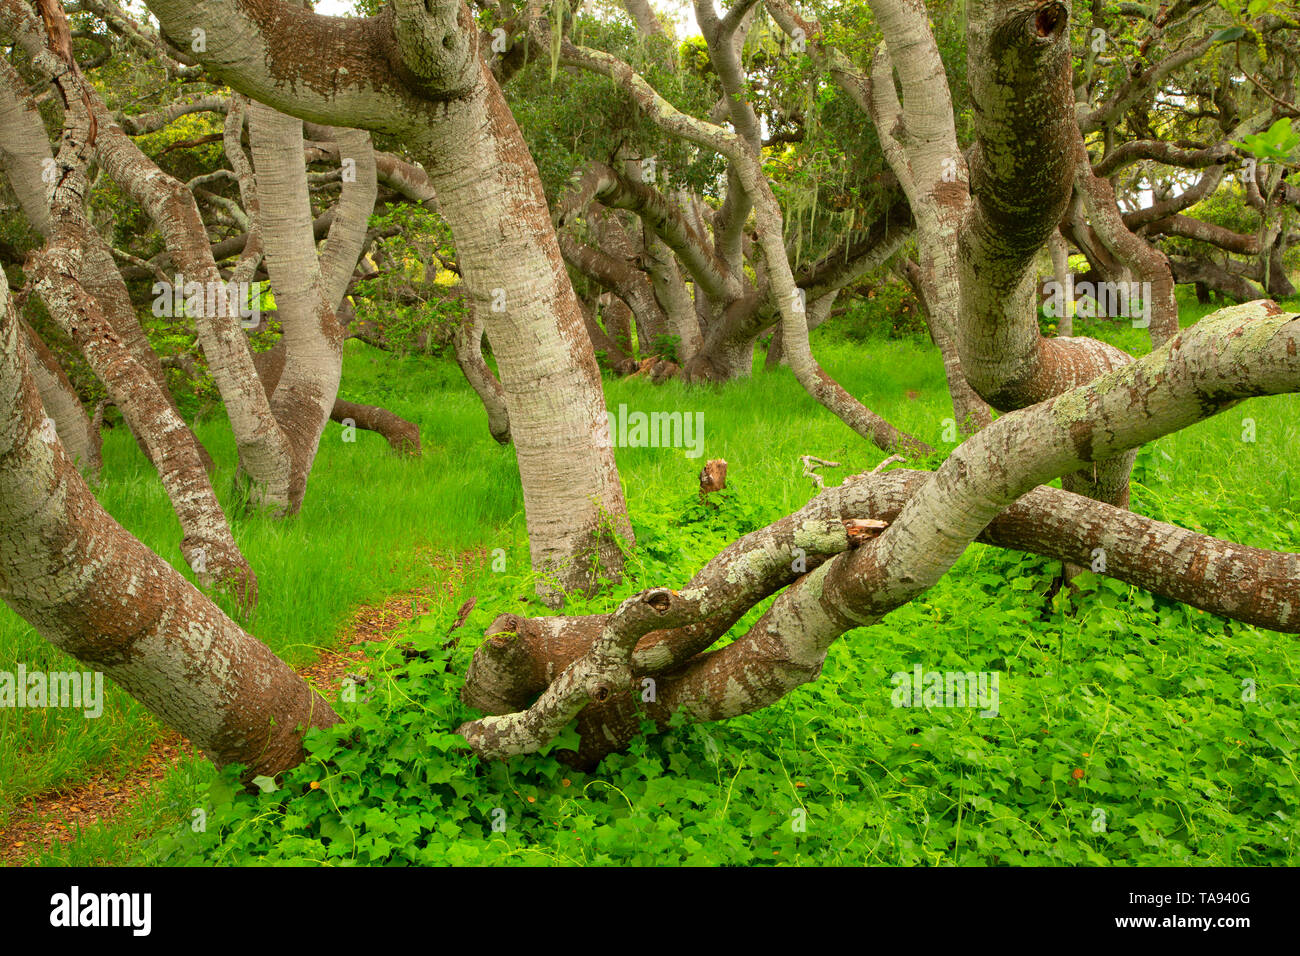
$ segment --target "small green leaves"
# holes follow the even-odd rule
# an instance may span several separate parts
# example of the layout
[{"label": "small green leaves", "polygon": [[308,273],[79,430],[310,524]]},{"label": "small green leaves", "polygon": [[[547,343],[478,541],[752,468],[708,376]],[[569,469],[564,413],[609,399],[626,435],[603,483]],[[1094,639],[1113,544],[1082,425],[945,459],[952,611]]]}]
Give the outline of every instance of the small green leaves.
[{"label": "small green leaves", "polygon": [[[638,715],[643,736],[591,772],[579,772],[556,758],[580,743],[571,726],[542,755],[486,764],[471,756],[453,728],[481,715],[458,700],[468,662],[487,627],[503,611],[538,614],[525,558],[492,572],[492,549],[524,555],[525,537],[502,529],[482,538],[479,570],[407,627],[370,664],[365,689],[339,726],[307,733],[308,759],[269,791],[248,793],[231,767],[183,802],[184,818],[148,851],[161,862],[371,865],[938,865],[1295,864],[1300,803],[1291,761],[1300,721],[1291,644],[1136,589],[1115,577],[1116,554],[1102,537],[1088,542],[1094,566],[1060,589],[1054,563],[977,544],[935,588],[870,629],[850,633],[831,648],[821,677],[763,711],[713,725],[692,724],[681,710],[662,728]],[[1300,518],[1282,460],[1294,437],[1294,397],[1244,402],[1239,410],[1143,448],[1134,472],[1134,510],[1192,529],[1280,551],[1300,549]],[[567,613],[598,614],[645,586],[676,586],[720,548],[805,501],[810,490],[787,454],[779,471],[744,453],[715,509],[702,509],[693,490],[698,464],[681,459],[679,472],[655,485],[631,465],[629,487],[648,488],[632,511],[636,534],[625,580],[591,597],[573,597]],[[999,706],[995,719],[961,708],[892,708],[890,675],[920,662],[937,671],[998,673]],[[855,474],[876,460],[829,441],[813,445]],[[926,395],[910,401],[937,435],[949,399]],[[794,415],[780,423],[804,451],[812,428]],[[848,368],[862,351],[855,345],[822,351]],[[1243,415],[1257,422],[1256,442],[1243,443]],[[716,402],[754,402],[740,385]],[[752,625],[761,606],[721,639],[723,644]],[[477,599],[460,628],[450,631],[471,595]],[[1127,336],[1132,330],[1096,324],[1102,335]],[[875,343],[890,356],[903,354],[894,343]],[[1207,479],[1229,493],[1205,494]]]},{"label": "small green leaves", "polygon": [[1241,38],[1246,32],[1243,27],[1238,26],[1218,30],[1210,36],[1211,42],[1216,44],[1221,43],[1231,42]]},{"label": "small green leaves", "polygon": [[546,745],[537,752],[541,755],[549,755],[559,750],[568,750],[577,751],[581,743],[581,738],[576,728],[576,724],[571,724]]},{"label": "small green leaves", "polygon": [[[1264,15],[1273,11],[1278,4],[1278,0],[1250,0],[1246,7],[1244,12],[1247,18],[1253,19]],[[1219,0],[1219,5],[1235,19],[1240,19],[1243,13],[1241,0]]]},{"label": "small green leaves", "polygon": [[1300,143],[1300,135],[1293,131],[1291,118],[1285,117],[1275,121],[1265,133],[1248,135],[1242,141],[1231,144],[1249,152],[1263,161],[1274,161],[1286,164],[1292,160],[1292,153]]}]

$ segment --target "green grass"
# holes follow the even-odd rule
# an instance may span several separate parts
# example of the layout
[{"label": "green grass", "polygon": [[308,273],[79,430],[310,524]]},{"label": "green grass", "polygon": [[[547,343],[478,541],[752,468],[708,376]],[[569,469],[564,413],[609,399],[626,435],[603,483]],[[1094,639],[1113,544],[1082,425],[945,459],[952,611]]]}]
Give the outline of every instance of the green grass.
[{"label": "green grass", "polygon": [[[342,427],[332,422],[323,437],[301,514],[285,521],[234,516],[232,532],[259,577],[261,599],[254,618],[244,625],[294,666],[311,661],[319,648],[334,646],[350,608],[439,580],[459,553],[483,546],[495,528],[507,522],[522,507],[512,450],[501,448],[487,436],[486,415],[454,366],[408,358],[403,361],[352,342],[346,360],[344,398],[386,406],[421,426],[424,456],[415,462],[393,455],[381,437],[358,429],[355,443],[344,443]],[[106,705],[102,717],[87,721],[71,710],[0,709],[0,827],[24,798],[84,778],[91,770],[128,771],[148,749],[158,732],[157,722],[130,697],[106,681]],[[104,507],[131,532],[191,578],[179,549],[180,530],[158,478],[123,427],[106,434],[103,481],[96,493]],[[29,670],[74,670],[75,661],[52,647],[6,606],[0,607],[0,669],[22,661]],[[226,508],[233,492],[234,444],[227,422],[217,419],[200,422],[195,430],[220,465],[213,484]]]},{"label": "green grass", "polygon": [[[143,835],[173,832],[199,806],[211,810],[209,831],[166,844],[169,859],[501,862],[1294,863],[1296,840],[1297,661],[1290,638],[1221,621],[1103,580],[1087,582],[1077,609],[1046,597],[1056,571],[1049,562],[975,545],[938,587],[874,628],[849,633],[831,649],[822,678],[757,715],[643,740],[590,775],[576,775],[539,756],[487,771],[440,749],[464,711],[454,697],[465,662],[488,620],[531,594],[514,459],[488,438],[483,414],[452,365],[358,351],[347,356],[346,397],[387,405],[422,425],[427,457],[417,464],[394,459],[375,435],[345,447],[334,428],[324,441],[302,517],[287,525],[242,521],[235,532],[262,580],[263,604],[251,630],[295,662],[331,642],[349,607],[430,580],[429,554],[500,546],[509,552],[508,574],[474,574],[411,628],[407,638],[440,641],[449,615],[471,594],[480,599],[450,676],[433,666],[383,678],[376,699],[347,712],[366,742],[343,758],[330,740],[277,793],[255,801],[213,788],[210,766],[189,760],[144,802],[41,860],[48,863],[120,862],[159,852]],[[830,484],[883,458],[803,394],[788,371],[753,378],[719,390],[608,380],[607,407],[704,413],[704,456],[671,449],[619,449],[618,461],[641,547],[627,584],[582,606],[602,610],[636,586],[679,585],[732,536],[802,505],[813,491],[797,459],[807,453],[843,463],[825,474]],[[1134,510],[1257,546],[1300,551],[1300,526],[1287,473],[1300,428],[1300,397],[1255,400],[1147,447],[1135,472]],[[151,736],[152,719],[118,693],[99,722],[0,713],[0,806],[42,789],[104,766],[126,771]],[[943,421],[951,415],[938,356],[926,342],[845,340],[831,325],[813,336],[818,356],[831,375],[896,425],[944,450]],[[968,711],[893,709],[888,676],[918,663],[937,669],[1000,671],[1002,716],[983,722]],[[179,566],[174,519],[135,450],[115,434],[101,499],[129,528]],[[714,520],[687,520],[700,466],[714,456],[727,459],[732,497]],[[0,645],[29,663],[56,657],[8,615],[0,620]],[[1101,323],[1080,327],[1140,353],[1146,333]],[[233,458],[221,422],[200,431],[221,461]],[[488,823],[493,809],[505,809],[509,830],[495,834]],[[1240,699],[1245,678],[1259,689],[1249,706]],[[1244,418],[1254,419],[1254,442],[1243,441]],[[326,791],[293,796],[310,779]],[[791,828],[798,809],[807,828]]]}]

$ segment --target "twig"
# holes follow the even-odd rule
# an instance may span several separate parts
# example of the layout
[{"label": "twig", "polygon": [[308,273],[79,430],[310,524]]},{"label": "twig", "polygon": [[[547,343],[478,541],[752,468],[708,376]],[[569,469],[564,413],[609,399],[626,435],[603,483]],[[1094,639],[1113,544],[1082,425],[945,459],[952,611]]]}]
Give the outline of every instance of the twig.
[{"label": "twig", "polygon": [[898,455],[891,455],[878,464],[869,474],[874,475],[880,472],[889,465],[896,462],[900,463],[908,461],[905,457]]},{"label": "twig", "polygon": [[799,457],[804,466],[803,476],[811,478],[819,491],[825,488],[824,481],[821,475],[817,473],[816,468],[823,467],[840,467],[840,463],[823,459],[810,455],[804,455]]}]

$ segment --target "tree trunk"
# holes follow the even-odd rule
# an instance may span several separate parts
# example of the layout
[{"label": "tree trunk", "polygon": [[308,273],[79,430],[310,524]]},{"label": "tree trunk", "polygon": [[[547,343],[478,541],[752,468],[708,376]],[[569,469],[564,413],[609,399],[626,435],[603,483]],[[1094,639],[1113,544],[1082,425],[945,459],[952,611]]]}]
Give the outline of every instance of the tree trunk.
[{"label": "tree trunk", "polygon": [[0,597],[46,639],[90,668],[104,673],[170,726],[186,736],[217,764],[245,763],[247,777],[281,772],[301,761],[304,730],[328,726],[338,719],[328,704],[270,650],[231,622],[211,601],[102,511],[59,442],[44,439],[43,412],[7,289],[0,284]]},{"label": "tree trunk", "polygon": [[[162,382],[161,366],[138,325],[123,282],[111,262],[106,242],[87,222],[83,206],[88,188],[84,172],[92,157],[93,101],[72,95],[65,113],[64,147],[60,152],[60,175],[53,185],[53,208],[35,204],[30,183],[26,189],[31,217],[50,237],[46,248],[34,258],[33,279],[52,316],[76,342],[158,472],[182,528],[181,552],[201,582],[229,587],[242,607],[252,607],[257,597],[256,576],[237,546],[210,483],[197,443]],[[47,50],[36,48],[36,57],[51,74],[55,70]],[[12,73],[0,69],[0,83],[9,88],[5,98],[13,99]],[[92,263],[92,283],[83,283],[86,262]],[[138,358],[147,353],[152,369]],[[106,317],[110,311],[118,317],[116,325]]]},{"label": "tree trunk", "polygon": [[[605,527],[629,541],[632,533],[615,465],[599,374],[583,324],[580,307],[564,269],[533,160],[490,72],[482,66],[482,80],[472,94],[448,107],[444,123],[417,143],[452,231],[463,278],[476,315],[482,317],[500,370],[511,436],[517,450],[534,568],[553,575],[561,589],[592,587],[599,573],[620,573],[623,557]],[[538,584],[550,601],[558,597],[542,583]]]},{"label": "tree trunk", "polygon": [[[976,119],[977,146],[971,170],[971,204],[958,241],[962,310],[957,343],[966,377],[983,399],[1002,412],[1034,405],[1131,361],[1130,355],[1090,338],[1047,338],[1041,335],[1036,316],[1034,260],[1067,211],[1075,182],[1083,188],[1107,181],[1093,178],[1074,115],[1068,40],[1068,6],[1057,0],[1041,5],[980,0],[971,4],[968,36],[971,52],[968,65],[972,95],[981,106]],[[1072,488],[1115,504],[1127,503],[1132,454],[1113,461],[1099,461],[1068,481]]]},{"label": "tree trunk", "polygon": [[[336,397],[341,374],[341,349],[345,334],[335,317],[336,302],[331,302],[330,293],[337,288],[339,300],[357,260],[360,245],[346,233],[356,233],[356,222],[340,224],[345,217],[337,213],[327,241],[327,256],[336,261],[329,291],[313,239],[300,121],[257,103],[251,103],[248,118],[262,242],[285,345],[285,366],[269,401],[273,417],[290,451],[280,463],[282,470],[269,481],[266,502],[293,514],[301,507],[310,470]],[[362,190],[360,231],[364,235],[365,217],[373,207],[375,180],[373,158],[367,145],[354,160],[357,166],[355,182],[345,185],[339,208],[349,205],[349,184]]]},{"label": "tree trunk", "polygon": [[[45,185],[54,162],[44,125],[22,79],[6,61],[0,60],[0,169],[5,172],[28,220],[41,235],[48,237],[50,224]],[[162,391],[168,404],[179,414],[160,362],[140,324],[107,242],[96,233],[89,236],[90,243],[84,251],[81,278],[86,288],[97,300],[111,326],[123,345]],[[208,450],[190,433],[206,471],[210,475],[216,468]],[[139,434],[132,431],[147,457],[147,444]]]},{"label": "tree trunk", "polygon": [[692,300],[675,258],[666,243],[647,226],[643,230],[643,239],[649,272],[656,299],[665,315],[669,329],[679,340],[677,360],[683,366],[693,357],[702,344],[702,335]]},{"label": "tree trunk", "polygon": [[1163,252],[1129,230],[1120,213],[1110,181],[1093,175],[1081,134],[1074,147],[1082,157],[1076,168],[1076,187],[1082,196],[1092,227],[1112,256],[1142,282],[1150,284],[1151,301],[1145,305],[1150,309],[1149,332],[1153,347],[1157,347],[1177,333],[1179,326],[1174,276],[1168,259]]},{"label": "tree trunk", "polygon": [[[477,26],[464,2],[394,0],[376,17],[363,20],[332,19],[282,5],[269,9],[223,0],[198,8],[180,0],[149,0],[148,6],[169,36],[187,36],[194,27],[206,29],[209,49],[198,58],[218,67],[222,79],[250,97],[312,121],[401,135],[427,170],[455,243],[467,293],[481,313],[499,365],[520,471],[534,567],[561,588],[590,587],[600,574],[620,574],[623,555],[606,529],[631,542],[632,533],[616,469],[598,370],[587,339],[576,297],[563,266],[536,167],[492,74],[480,55]],[[554,603],[560,599],[542,578],[538,588]],[[338,67],[346,61],[348,73],[341,82]],[[316,81],[325,73],[337,80]]]},{"label": "tree trunk", "polygon": [[[966,162],[957,144],[952,104],[938,50],[922,12],[893,3],[880,5],[878,13],[886,41],[875,56],[868,106],[887,160],[909,198],[916,224],[920,268],[914,279],[933,339],[941,354],[954,413],[954,420],[963,435],[973,434],[993,420],[985,399],[969,384],[956,341],[961,304],[957,235],[969,204]],[[897,69],[904,98],[899,100],[892,76]]]},{"label": "tree trunk", "polygon": [[506,407],[504,389],[484,360],[482,353],[482,342],[484,334],[484,324],[471,304],[470,314],[455,330],[453,343],[457,362],[468,382],[478,395],[487,413],[489,433],[500,444],[508,444],[511,439],[509,414]]},{"label": "tree trunk", "polygon": [[[1069,268],[1068,263],[1069,245],[1058,229],[1050,235],[1048,242],[1053,270],[1053,277],[1059,288],[1063,289],[1067,288]],[[1073,332],[1074,302],[1067,301],[1064,308],[1058,317],[1056,333],[1057,337],[1071,337]]]},{"label": "tree trunk", "polygon": [[412,457],[419,457],[421,453],[420,429],[413,423],[405,420],[384,408],[351,402],[336,398],[330,417],[333,421],[352,424],[360,428],[380,434],[395,452]]},{"label": "tree trunk", "polygon": [[[1225,614],[1289,632],[1300,630],[1293,593],[1297,556],[1251,549],[1165,525],[1039,484],[1082,467],[1092,457],[1115,460],[1147,441],[1232,407],[1248,396],[1300,390],[1300,319],[1265,302],[1209,316],[1155,353],[1048,401],[1001,418],[961,445],[936,473],[867,474],[825,493],[796,514],[733,543],[682,589],[653,588],[627,599],[610,615],[529,620],[506,614],[492,626],[467,678],[465,700],[491,714],[459,729],[479,755],[499,758],[534,752],[577,717],[582,747],[561,756],[583,767],[626,745],[650,717],[660,730],[686,722],[718,721],[761,709],[820,674],[828,648],[843,633],[872,624],[933,586],[976,538],[1078,561],[1100,544],[1115,576]],[[779,589],[774,601],[749,630],[717,651],[706,649],[752,606]],[[854,545],[851,518],[874,518],[885,530]],[[808,573],[794,572],[786,559],[796,546],[808,555]]]},{"label": "tree trunk", "polygon": [[22,323],[31,357],[31,370],[44,406],[55,425],[56,434],[76,466],[93,481],[97,479],[102,469],[101,438],[98,429],[94,427],[69,379],[54,355],[35,331],[28,324]]}]

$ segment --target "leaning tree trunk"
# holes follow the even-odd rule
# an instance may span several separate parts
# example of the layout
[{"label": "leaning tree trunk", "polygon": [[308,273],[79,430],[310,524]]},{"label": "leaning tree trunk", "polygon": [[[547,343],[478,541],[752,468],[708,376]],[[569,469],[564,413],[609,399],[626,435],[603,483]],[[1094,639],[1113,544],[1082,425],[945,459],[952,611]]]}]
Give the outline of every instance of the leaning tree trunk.
[{"label": "leaning tree trunk", "polygon": [[1143,303],[1150,309],[1149,332],[1153,346],[1158,346],[1178,332],[1179,325],[1174,276],[1167,256],[1145,239],[1131,232],[1125,224],[1115,198],[1114,190],[1109,180],[1094,175],[1081,135],[1074,147],[1080,157],[1076,170],[1075,186],[1081,195],[1094,231],[1113,257],[1142,282],[1151,284],[1150,302]]},{"label": "leaning tree trunk", "polygon": [[[967,381],[992,406],[1003,412],[1036,404],[1131,361],[1130,355],[1090,338],[1049,338],[1041,335],[1037,320],[1034,263],[1045,241],[1058,227],[1070,203],[1078,165],[1088,163],[1073,111],[1067,4],[1056,0],[1046,3],[977,1],[970,4],[968,70],[972,96],[981,106],[976,115],[977,146],[971,165],[971,200],[959,237],[961,312],[957,342]],[[1069,489],[1122,507],[1128,504],[1128,478],[1136,452],[1128,451],[1113,461],[1100,460],[1064,481]]]},{"label": "leaning tree trunk", "polygon": [[[733,543],[681,589],[653,588],[628,598],[610,615],[529,619],[506,614],[493,623],[467,677],[464,699],[489,714],[458,729],[480,756],[499,758],[538,751],[576,718],[581,748],[559,754],[584,768],[627,745],[651,720],[659,731],[686,723],[722,720],[764,708],[821,674],[830,645],[847,632],[870,626],[940,581],[974,539],[1078,562],[1100,543],[1108,552],[1108,574],[1226,616],[1291,633],[1300,630],[1293,585],[1300,566],[1296,555],[1251,549],[1137,516],[1042,484],[1098,458],[1118,459],[1128,450],[1232,407],[1248,396],[1300,391],[1300,316],[1282,313],[1272,302],[1259,302],[1208,317],[1154,353],[1043,403],[1005,415],[958,447],[937,472],[866,474],[824,493],[799,512]],[[754,605],[775,593],[775,599],[747,631],[717,651],[707,649]],[[807,573],[794,572],[787,558],[797,547],[807,555]]]},{"label": "leaning tree trunk", "polygon": [[683,367],[692,358],[702,345],[702,334],[690,295],[672,250],[648,227],[643,227],[643,242],[647,265],[655,296],[665,316],[668,327],[679,342],[677,360]]},{"label": "leaning tree trunk", "polygon": [[54,645],[94,670],[104,673],[166,723],[187,737],[217,764],[246,764],[246,778],[283,771],[303,759],[302,734],[310,728],[328,726],[338,719],[328,704],[263,644],[240,629],[217,606],[103,511],[59,442],[48,440],[43,411],[22,343],[20,325],[6,288],[0,283],[0,598]]},{"label": "leaning tree trunk", "polygon": [[[158,472],[182,528],[181,551],[200,581],[229,587],[243,607],[251,607],[257,596],[256,576],[238,548],[210,483],[198,445],[162,381],[161,368],[135,318],[125,286],[113,265],[106,241],[87,222],[83,206],[88,186],[85,175],[95,143],[94,102],[76,93],[76,81],[65,105],[65,130],[59,178],[52,184],[52,208],[36,204],[29,175],[23,181],[29,216],[50,238],[47,248],[34,258],[35,287],[50,308],[52,314],[84,354]],[[50,52],[37,46],[34,58],[52,76],[62,72]],[[0,68],[0,81],[11,100],[13,73]],[[28,152],[36,151],[32,130]]]},{"label": "leaning tree trunk", "polygon": [[[0,59],[0,171],[5,172],[27,219],[42,236],[47,236],[50,224],[45,185],[49,171],[55,168],[45,127],[21,77],[6,61]],[[97,299],[117,337],[163,392],[169,405],[179,414],[174,398],[169,390],[161,363],[140,324],[107,242],[95,234],[85,250],[81,276],[88,291]],[[205,447],[190,433],[206,470],[210,475],[216,466]],[[148,457],[147,444],[138,433],[133,432],[142,450]],[[43,70],[52,60],[38,57],[38,64]]]},{"label": "leaning tree trunk", "polygon": [[483,358],[482,345],[484,334],[484,325],[472,303],[467,303],[468,315],[454,330],[453,343],[456,360],[466,379],[479,397],[487,413],[489,433],[500,444],[508,444],[511,440],[509,414],[506,407],[504,389]]},{"label": "leaning tree trunk", "polygon": [[[250,97],[311,121],[376,130],[403,137],[426,168],[453,237],[468,294],[482,312],[498,363],[520,469],[533,565],[540,572],[539,589],[550,596],[547,575],[561,588],[592,587],[600,574],[621,573],[622,556],[613,535],[630,542],[632,534],[617,473],[598,370],[583,328],[579,306],[559,253],[536,166],[479,47],[479,34],[472,15],[461,0],[392,0],[376,18],[351,20],[323,17],[282,4],[270,8],[220,0],[198,7],[180,0],[149,0],[148,6],[169,36],[188,36],[195,27],[205,29],[209,45],[199,60],[220,67],[221,79]],[[316,82],[323,69],[336,80]]]},{"label": "leaning tree trunk", "polygon": [[260,227],[267,271],[275,295],[286,361],[270,400],[271,413],[290,451],[272,485],[274,503],[293,514],[301,507],[313,461],[336,398],[341,375],[343,329],[334,314],[361,250],[354,234],[364,235],[365,219],[373,205],[376,183],[373,156],[368,143],[349,143],[357,171],[354,182],[346,184],[327,240],[326,263],[319,261],[311,228],[312,218],[303,153],[302,121],[258,103],[251,103],[248,117]]},{"label": "leaning tree trunk", "polygon": [[102,468],[101,436],[82,406],[80,398],[57,359],[33,328],[24,323],[24,329],[32,361],[31,368],[42,402],[54,424],[57,435],[77,467],[94,479],[98,478]]},{"label": "leaning tree trunk", "polygon": [[[237,304],[224,295],[217,309],[202,309],[193,319],[210,373],[220,393],[234,434],[242,473],[252,480],[255,490],[253,501],[277,510],[289,509],[293,451],[276,421],[269,402],[261,388],[243,330]],[[95,113],[98,124],[97,154],[105,170],[148,213],[166,243],[168,252],[186,285],[196,282],[203,289],[225,288],[225,282],[215,262],[207,234],[192,194],[183,184],[159,170],[111,120],[102,108]]]},{"label": "leaning tree trunk", "polygon": [[153,380],[113,333],[96,300],[80,283],[81,251],[91,245],[90,229],[81,206],[87,186],[83,170],[89,151],[83,142],[69,136],[59,154],[67,172],[54,192],[51,241],[35,260],[33,271],[35,286],[55,318],[71,336],[105,386],[109,396],[147,446],[184,533],[180,551],[200,581],[220,584],[231,589],[242,606],[251,607],[257,598],[256,576],[237,546],[185,424]]},{"label": "leaning tree trunk", "polygon": [[480,64],[482,79],[472,94],[448,107],[445,125],[416,145],[429,171],[444,215],[451,226],[458,260],[475,315],[482,317],[497,360],[512,439],[519,459],[533,567],[554,576],[560,588],[591,587],[598,574],[621,571],[622,555],[607,528],[630,541],[631,530],[615,465],[599,374],[583,323],[580,305],[565,272],[536,169],[519,130],[490,72]]}]

